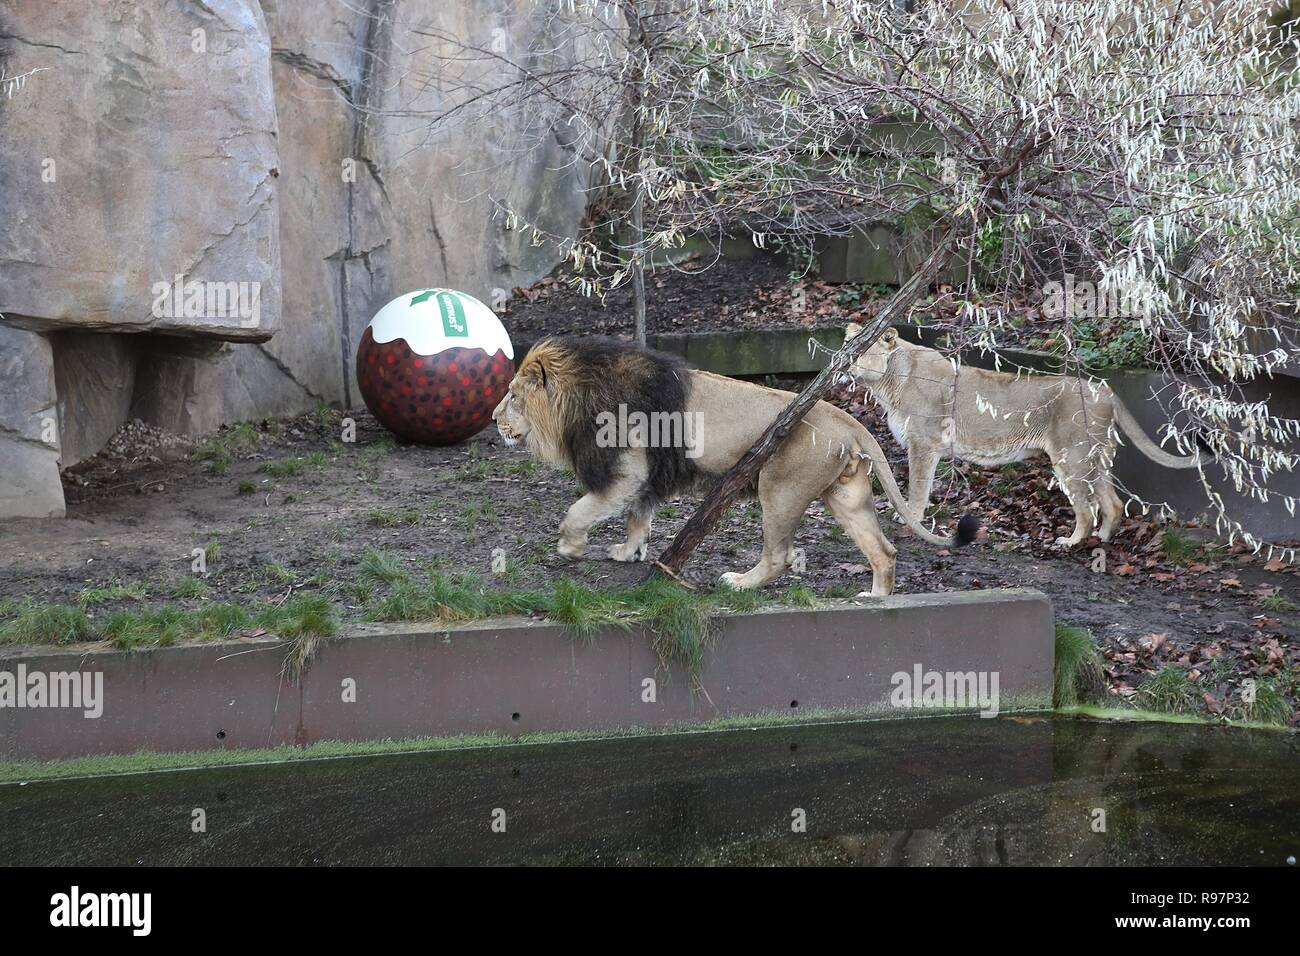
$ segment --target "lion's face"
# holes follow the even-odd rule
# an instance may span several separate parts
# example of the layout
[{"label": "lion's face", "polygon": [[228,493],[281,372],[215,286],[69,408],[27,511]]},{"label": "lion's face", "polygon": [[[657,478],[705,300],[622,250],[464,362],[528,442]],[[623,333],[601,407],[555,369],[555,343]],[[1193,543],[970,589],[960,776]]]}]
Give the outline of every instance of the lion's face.
[{"label": "lion's face", "polygon": [[[891,328],[884,331],[868,349],[857,357],[852,368],[852,374],[857,381],[869,385],[879,382],[887,372],[889,358],[898,346],[898,336],[896,330]],[[854,338],[864,330],[855,323],[851,323],[846,330],[846,340]]]},{"label": "lion's face", "polygon": [[508,446],[513,447],[526,440],[531,430],[531,426],[525,413],[525,385],[518,374],[512,381],[505,395],[495,408],[492,416],[499,432]]}]

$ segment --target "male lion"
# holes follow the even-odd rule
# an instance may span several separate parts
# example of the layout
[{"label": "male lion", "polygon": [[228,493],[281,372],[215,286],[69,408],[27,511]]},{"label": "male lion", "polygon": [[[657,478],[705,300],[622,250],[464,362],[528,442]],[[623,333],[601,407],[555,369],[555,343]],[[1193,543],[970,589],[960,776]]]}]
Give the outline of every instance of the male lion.
[{"label": "male lion", "polygon": [[[627,541],[608,547],[608,557],[620,561],[645,560],[653,513],[660,502],[730,470],[795,395],[689,368],[676,357],[602,338],[548,337],[530,349],[493,416],[503,437],[512,446],[522,441],[542,461],[574,470],[585,494],[569,508],[560,528],[557,552],[573,559],[583,556],[591,526],[626,511]],[[939,537],[923,527],[905,504],[879,445],[859,422],[838,408],[820,402],[760,470],[756,488],[763,515],[763,551],[758,564],[748,572],[723,574],[721,582],[737,589],[758,588],[782,574],[791,562],[795,530],[811,501],[819,496],[871,563],[875,596],[893,592],[896,550],[881,533],[875,512],[870,475],[874,469],[890,501],[921,538],[940,546],[966,542],[974,534],[975,519],[964,518],[956,537]]]},{"label": "male lion", "polygon": [[[1167,453],[1152,442],[1107,385],[1061,375],[1038,374],[1020,375],[963,366],[958,371],[942,353],[901,339],[895,329],[887,329],[854,363],[851,376],[868,388],[887,413],[888,428],[909,453],[909,504],[922,515],[929,504],[931,485],[940,457],[955,457],[988,467],[1022,460],[1041,450],[1049,456],[1058,481],[1070,500],[1077,519],[1072,536],[1056,538],[1057,546],[1074,547],[1093,534],[1098,510],[1102,518],[1098,538],[1108,541],[1124,509],[1110,477],[1116,439],[1113,426],[1118,425],[1135,447],[1154,462],[1170,468],[1196,468],[1199,456],[1179,457]],[[845,335],[849,340],[862,332],[862,326],[850,322]]]}]

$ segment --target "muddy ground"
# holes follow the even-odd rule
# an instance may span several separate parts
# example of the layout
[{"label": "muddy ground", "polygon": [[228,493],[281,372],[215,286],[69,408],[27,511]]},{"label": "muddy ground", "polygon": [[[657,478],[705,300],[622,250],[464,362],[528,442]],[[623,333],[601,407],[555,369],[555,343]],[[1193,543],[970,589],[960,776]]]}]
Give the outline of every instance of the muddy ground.
[{"label": "muddy ground", "polygon": [[[237,601],[254,608],[313,591],[327,594],[345,620],[363,618],[374,595],[358,583],[360,564],[369,551],[391,552],[413,573],[433,567],[475,572],[490,581],[496,548],[509,560],[511,587],[546,587],[565,575],[588,584],[617,587],[641,581],[647,568],[597,558],[571,563],[553,552],[558,522],[579,491],[572,476],[537,467],[487,429],[463,445],[443,449],[397,444],[364,410],[328,410],[292,421],[248,423],[195,442],[128,425],[99,456],[66,471],[67,520],[0,522],[0,615],[5,601],[85,604],[93,618],[170,601],[194,608],[206,602]],[[1072,528],[1072,511],[1040,462],[1002,468],[942,467],[934,495],[942,525],[968,510],[984,523],[979,543],[950,553],[920,542],[882,510],[882,524],[899,549],[896,587],[899,593],[1032,586],[1052,596],[1058,622],[1091,628],[1105,656],[1110,693],[1144,704],[1140,689],[1151,676],[1172,663],[1192,675],[1195,705],[1211,714],[1229,710],[1246,678],[1266,679],[1282,691],[1297,722],[1299,580],[1297,568],[1215,545],[1198,528],[1167,528],[1135,515],[1108,546],[1095,540],[1064,554],[1048,544]],[[829,286],[772,258],[719,263],[698,275],[700,258],[650,276],[649,330],[837,325],[877,307],[889,290]],[[615,289],[602,306],[549,279],[518,293],[502,320],[517,338],[535,337],[541,331],[623,334],[630,331],[629,291]],[[797,535],[807,568],[768,587],[777,595],[797,578],[821,596],[848,596],[871,587],[866,561],[816,501]],[[761,541],[759,508],[737,505],[691,560],[687,579],[703,584],[755,564]],[[900,485],[906,478],[905,459],[870,401],[842,390],[831,398],[862,419],[893,459]],[[655,523],[652,560],[691,514],[692,501],[665,503]],[[954,313],[954,298],[940,289],[926,299],[926,321],[941,324]],[[1052,334],[1043,316],[1020,301],[1020,335]],[[616,524],[593,533],[591,555],[622,537]],[[194,549],[205,551],[204,587],[195,587]],[[344,441],[344,414],[356,421],[355,441]]]},{"label": "muddy ground", "polygon": [[[356,441],[343,443],[339,412],[227,431],[210,442],[157,447],[148,435],[118,442],[117,448],[67,472],[68,519],[0,523],[0,599],[74,604],[86,589],[136,584],[145,594],[91,605],[92,618],[172,600],[187,606],[227,599],[253,606],[316,590],[328,593],[346,620],[365,615],[365,594],[352,588],[362,559],[371,549],[392,552],[413,572],[432,565],[475,572],[490,580],[494,548],[511,559],[514,585],[544,587],[563,576],[604,587],[634,584],[647,568],[602,560],[568,561],[553,553],[558,521],[579,491],[565,473],[536,468],[489,429],[463,445],[444,449],[398,445],[366,412],[355,410]],[[1107,655],[1112,693],[1127,697],[1165,662],[1203,669],[1217,657],[1207,708],[1230,697],[1241,678],[1263,674],[1286,682],[1293,711],[1297,628],[1295,614],[1267,609],[1281,601],[1300,602],[1296,569],[1198,546],[1180,561],[1167,561],[1159,538],[1166,530],[1134,518],[1107,551],[1106,572],[1093,571],[1095,542],[1064,555],[1044,546],[1072,522],[1067,503],[1038,466],[957,470],[936,489],[935,500],[978,514],[986,525],[980,543],[950,553],[919,541],[882,511],[882,525],[899,548],[897,589],[900,593],[1004,587],[1035,587],[1052,596],[1058,621],[1091,628]],[[866,561],[817,502],[797,535],[808,566],[797,578],[822,596],[845,596],[871,587]],[[756,504],[734,507],[716,533],[696,553],[687,577],[702,584],[755,563],[760,543],[759,510]],[[656,523],[652,557],[662,550],[690,513],[691,501],[665,504]],[[207,550],[206,594],[186,598],[195,548]],[[865,419],[896,461],[902,455],[861,400],[839,396]],[[620,538],[616,525],[593,534],[592,555]],[[797,576],[788,576],[770,587],[777,594]],[[227,463],[214,448],[235,448]]]}]

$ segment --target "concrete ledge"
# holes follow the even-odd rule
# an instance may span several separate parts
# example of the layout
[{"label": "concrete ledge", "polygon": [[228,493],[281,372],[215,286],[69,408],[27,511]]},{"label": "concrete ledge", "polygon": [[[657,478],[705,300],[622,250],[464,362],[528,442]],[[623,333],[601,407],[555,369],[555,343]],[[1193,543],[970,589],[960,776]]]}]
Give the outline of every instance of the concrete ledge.
[{"label": "concrete ledge", "polygon": [[815,339],[825,348],[836,352],[843,344],[844,328],[820,327],[807,329],[797,328],[691,333],[667,333],[649,336],[648,343],[653,348],[680,356],[694,367],[729,376],[753,376],[773,374],[816,373],[828,363],[826,353],[809,349],[809,339]]},{"label": "concrete ledge", "polygon": [[[589,643],[577,640],[560,625],[507,617],[443,630],[433,626],[369,626],[324,644],[298,684],[284,674],[285,644],[266,638],[128,652],[99,647],[62,650],[11,648],[0,650],[0,672],[103,674],[103,713],[95,719],[74,708],[0,708],[0,759],[55,759],[89,755],[255,748],[329,740],[354,741],[476,734],[670,727],[722,717],[870,708],[889,710],[893,673],[921,671],[997,673],[1000,698],[1052,695],[1054,633],[1051,601],[1039,591],[990,590],[832,602],[809,610],[777,609],[722,618],[717,639],[705,658],[698,692],[678,667],[665,674],[651,645],[653,636],[639,629],[602,633]],[[646,700],[646,679],[654,679],[654,701]],[[355,685],[355,703],[344,700],[349,681]]]},{"label": "concrete ledge", "polygon": [[[727,376],[759,376],[771,374],[795,374],[816,373],[826,365],[826,354],[809,349],[809,339],[815,339],[826,348],[836,352],[844,343],[844,328],[824,326],[812,328],[788,328],[680,333],[650,333],[646,339],[649,347],[682,357],[693,367]],[[515,335],[516,362],[520,361],[541,336],[531,332]]]}]

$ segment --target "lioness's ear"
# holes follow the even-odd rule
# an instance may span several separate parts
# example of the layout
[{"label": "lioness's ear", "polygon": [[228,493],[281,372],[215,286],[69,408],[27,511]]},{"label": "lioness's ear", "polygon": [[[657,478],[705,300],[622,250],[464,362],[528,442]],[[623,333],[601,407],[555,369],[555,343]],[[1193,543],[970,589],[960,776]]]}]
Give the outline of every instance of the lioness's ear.
[{"label": "lioness's ear", "polygon": [[851,322],[846,326],[845,335],[845,340],[846,342],[858,336],[863,331],[863,327],[859,324],[855,322]]},{"label": "lioness's ear", "polygon": [[889,328],[882,334],[882,341],[888,346],[892,346],[896,344],[898,337],[897,329]]}]

